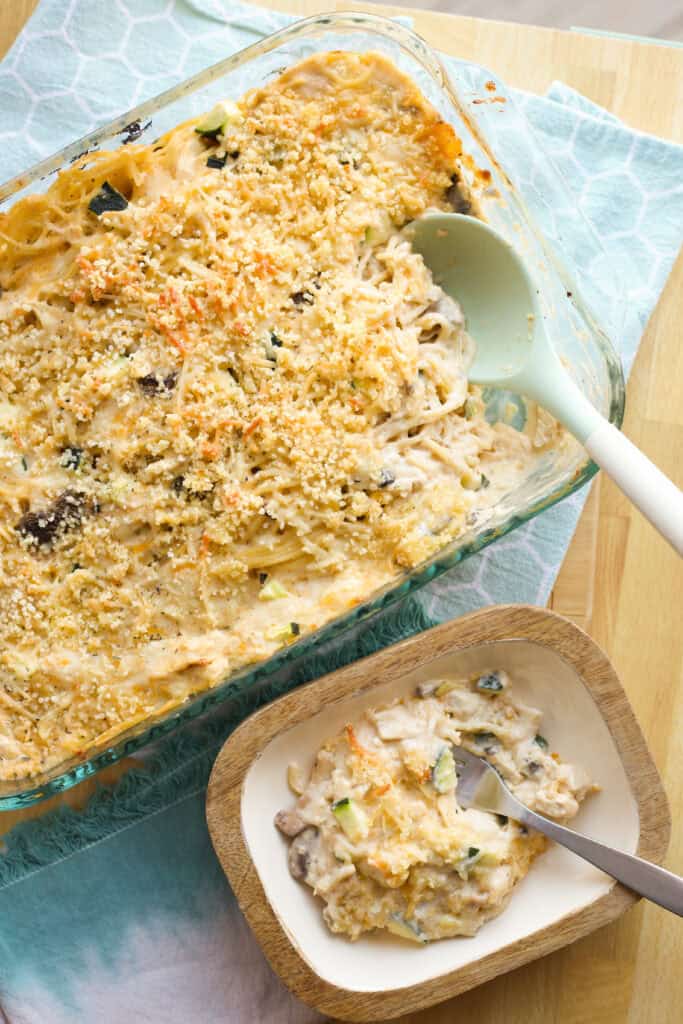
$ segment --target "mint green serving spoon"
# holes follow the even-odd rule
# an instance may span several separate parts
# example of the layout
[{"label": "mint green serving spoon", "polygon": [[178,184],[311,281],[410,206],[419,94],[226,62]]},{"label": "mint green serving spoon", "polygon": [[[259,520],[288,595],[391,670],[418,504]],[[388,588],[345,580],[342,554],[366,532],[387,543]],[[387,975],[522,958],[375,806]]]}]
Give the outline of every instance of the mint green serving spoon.
[{"label": "mint green serving spoon", "polygon": [[535,286],[524,264],[511,245],[486,223],[472,216],[434,212],[414,221],[405,232],[414,249],[422,255],[436,282],[463,307],[468,331],[476,345],[476,354],[469,376],[474,383],[506,389],[527,397],[544,407],[583,444],[592,459],[601,467],[679,553],[683,556],[683,493],[618,430],[599,413],[567,373],[547,336]]}]

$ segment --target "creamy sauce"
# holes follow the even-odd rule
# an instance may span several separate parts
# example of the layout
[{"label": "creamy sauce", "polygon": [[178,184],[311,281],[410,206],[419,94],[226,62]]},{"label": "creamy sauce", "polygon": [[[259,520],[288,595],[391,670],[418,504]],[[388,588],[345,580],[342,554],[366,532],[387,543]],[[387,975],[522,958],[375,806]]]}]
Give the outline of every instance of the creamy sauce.
[{"label": "creamy sauce", "polygon": [[363,933],[383,929],[418,943],[458,935],[473,935],[483,923],[503,910],[514,887],[546,844],[545,838],[502,816],[459,806],[451,746],[463,746],[494,764],[513,793],[530,808],[563,822],[576,815],[581,800],[595,789],[583,769],[562,761],[541,732],[541,712],[513,698],[507,673],[496,670],[471,679],[438,679],[419,687],[419,694],[370,711],[320,747],[309,780],[303,780],[296,766],[289,766],[289,784],[299,795],[295,807],[276,816],[276,825],[291,839],[289,862],[292,875],[311,887],[324,904],[323,916],[331,930],[357,940]]}]

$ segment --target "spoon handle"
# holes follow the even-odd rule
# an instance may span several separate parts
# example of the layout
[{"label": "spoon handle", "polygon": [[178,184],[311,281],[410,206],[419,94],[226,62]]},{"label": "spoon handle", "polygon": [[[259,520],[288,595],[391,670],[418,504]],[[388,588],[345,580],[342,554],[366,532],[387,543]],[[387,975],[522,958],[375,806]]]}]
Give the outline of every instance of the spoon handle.
[{"label": "spoon handle", "polygon": [[520,809],[515,811],[515,817],[523,823],[541,832],[608,874],[635,892],[678,915],[683,917],[683,878],[645,860],[610,847],[556,823],[520,805]]},{"label": "spoon handle", "polygon": [[585,448],[597,464],[612,478],[622,491],[638,508],[666,540],[683,556],[683,493],[623,434],[606,420],[588,435],[584,443]]}]

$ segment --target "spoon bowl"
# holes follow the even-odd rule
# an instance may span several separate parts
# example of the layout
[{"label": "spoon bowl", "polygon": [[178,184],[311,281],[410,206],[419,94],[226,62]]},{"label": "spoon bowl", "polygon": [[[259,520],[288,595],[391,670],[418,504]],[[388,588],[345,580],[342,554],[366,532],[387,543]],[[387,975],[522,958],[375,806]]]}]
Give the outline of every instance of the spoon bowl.
[{"label": "spoon bowl", "polygon": [[[505,382],[519,375],[532,357],[535,336],[534,325],[540,318],[536,290],[523,262],[509,243],[483,221],[470,216],[438,213],[426,216],[412,223],[410,237],[413,246],[423,257],[440,287],[459,302],[466,313],[469,332],[477,343],[475,359],[469,371],[470,379],[476,384],[505,386]],[[495,281],[495,301],[489,286]]]}]

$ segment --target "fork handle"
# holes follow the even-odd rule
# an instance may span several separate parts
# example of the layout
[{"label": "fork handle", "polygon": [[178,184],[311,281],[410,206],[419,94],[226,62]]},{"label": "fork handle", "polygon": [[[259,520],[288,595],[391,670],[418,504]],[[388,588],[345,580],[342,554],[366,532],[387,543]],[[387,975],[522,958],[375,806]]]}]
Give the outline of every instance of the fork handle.
[{"label": "fork handle", "polygon": [[645,860],[612,848],[556,823],[519,804],[513,816],[522,823],[539,831],[602,870],[630,889],[678,915],[683,917],[683,878]]}]

